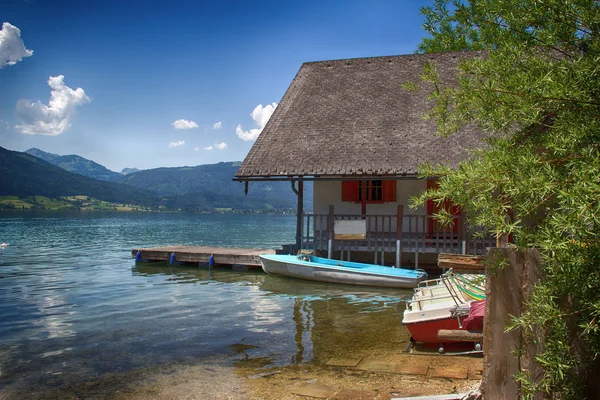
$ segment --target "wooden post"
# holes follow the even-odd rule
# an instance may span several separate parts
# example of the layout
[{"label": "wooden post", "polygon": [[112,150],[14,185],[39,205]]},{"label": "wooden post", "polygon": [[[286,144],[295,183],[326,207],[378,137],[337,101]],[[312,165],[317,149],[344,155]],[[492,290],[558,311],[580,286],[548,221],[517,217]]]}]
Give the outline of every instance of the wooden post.
[{"label": "wooden post", "polygon": [[364,220],[366,218],[366,214],[367,194],[367,182],[369,181],[364,180],[362,181],[358,181],[360,182],[361,200],[361,216]]},{"label": "wooden post", "polygon": [[303,180],[300,178],[298,181],[298,188],[296,192],[297,196],[297,216],[296,237],[296,251],[300,251],[302,247],[303,223]]},{"label": "wooden post", "polygon": [[[307,216],[307,221],[306,219],[307,224],[306,226],[306,230],[307,246],[310,242],[311,236],[310,237],[311,225],[311,217],[309,216]],[[315,247],[315,240],[313,236],[313,251]],[[304,249],[304,245],[303,243],[303,247]],[[314,231],[314,228],[313,229]]]},{"label": "wooden post", "polygon": [[302,178],[300,178],[298,182],[298,208],[300,216],[300,226],[299,230],[300,234],[300,249],[302,249],[303,245],[303,240],[302,242],[304,230],[304,222],[303,193],[304,195],[303,187],[303,183],[304,183]]},{"label": "wooden post", "polygon": [[499,248],[504,248],[508,247],[508,235],[504,234],[503,234],[496,236],[496,247]]},{"label": "wooden post", "polygon": [[403,219],[403,205],[398,205],[397,210],[396,233],[396,265],[395,263],[396,268],[401,268],[402,246],[402,241]]},{"label": "wooden post", "polygon": [[[522,332],[517,329],[508,332],[504,331],[512,316],[521,316],[524,305],[533,287],[539,278],[539,270],[540,256],[538,251],[534,250],[519,251],[508,248],[490,250],[488,258],[507,258],[508,266],[500,269],[486,266],[486,302],[483,345],[484,353],[482,384],[481,388],[486,400],[516,399],[520,397],[520,384],[514,380],[516,373],[527,370],[535,379],[542,376],[540,368],[534,359],[539,350],[534,344],[525,342]],[[517,349],[523,349],[523,354],[519,357],[513,352]],[[542,398],[537,393],[535,399]]]},{"label": "wooden post", "polygon": [[444,342],[483,342],[483,332],[473,332],[465,330],[453,330],[439,329],[437,334],[437,338]]},{"label": "wooden post", "polygon": [[468,250],[468,233],[466,227],[466,218],[460,214],[459,218],[460,224],[460,235],[462,243],[461,242],[462,248],[462,255],[467,254]]},{"label": "wooden post", "polygon": [[329,208],[328,223],[328,258],[332,258],[333,245],[334,231],[334,206],[330,204]]}]

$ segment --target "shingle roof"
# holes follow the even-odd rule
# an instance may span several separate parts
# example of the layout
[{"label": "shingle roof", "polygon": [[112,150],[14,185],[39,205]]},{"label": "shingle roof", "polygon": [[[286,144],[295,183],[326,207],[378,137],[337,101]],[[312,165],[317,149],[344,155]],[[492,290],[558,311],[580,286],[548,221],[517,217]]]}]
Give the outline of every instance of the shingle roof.
[{"label": "shingle roof", "polygon": [[434,122],[422,120],[422,113],[429,107],[426,89],[414,92],[403,89],[401,85],[408,82],[418,83],[426,62],[433,61],[441,78],[449,83],[455,79],[458,64],[461,58],[479,56],[479,51],[365,58],[304,63],[295,77],[277,108],[236,173],[236,178],[311,176],[403,176],[416,174],[419,165],[425,162],[455,164],[467,156],[466,149],[480,145],[480,133],[472,127],[467,127],[460,132],[447,138],[435,135],[436,129]]}]

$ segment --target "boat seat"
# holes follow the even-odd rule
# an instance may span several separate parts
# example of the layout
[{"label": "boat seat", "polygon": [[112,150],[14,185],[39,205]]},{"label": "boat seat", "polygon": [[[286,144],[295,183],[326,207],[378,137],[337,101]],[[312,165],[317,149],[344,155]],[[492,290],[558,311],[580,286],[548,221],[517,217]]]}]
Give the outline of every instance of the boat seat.
[{"label": "boat seat", "polygon": [[463,316],[464,315],[468,315],[470,311],[470,304],[465,304],[456,307],[453,312],[454,315],[459,315]]}]

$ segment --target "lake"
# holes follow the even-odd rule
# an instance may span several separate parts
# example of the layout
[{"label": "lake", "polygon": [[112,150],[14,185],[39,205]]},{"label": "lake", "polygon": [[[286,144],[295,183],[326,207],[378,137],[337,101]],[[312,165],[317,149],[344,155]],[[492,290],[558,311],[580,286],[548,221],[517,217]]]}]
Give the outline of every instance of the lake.
[{"label": "lake", "polygon": [[0,241],[10,245],[0,251],[0,393],[0,398],[112,398],[121,390],[130,390],[136,379],[147,379],[151,371],[174,372],[201,365],[219,365],[218,372],[247,377],[270,368],[324,363],[330,358],[374,351],[409,338],[400,324],[405,301],[410,297],[412,290],[382,289],[316,283],[267,275],[260,270],[245,271],[159,264],[135,264],[131,257],[132,248],[171,245],[280,248],[281,244],[294,242],[295,215],[236,214],[27,212],[0,212]]}]

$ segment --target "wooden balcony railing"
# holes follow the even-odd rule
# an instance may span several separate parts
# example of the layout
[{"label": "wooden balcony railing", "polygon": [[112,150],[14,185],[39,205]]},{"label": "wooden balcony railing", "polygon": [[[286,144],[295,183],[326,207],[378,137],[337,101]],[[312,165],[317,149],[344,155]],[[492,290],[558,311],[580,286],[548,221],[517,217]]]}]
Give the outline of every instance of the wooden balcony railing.
[{"label": "wooden balcony railing", "polygon": [[[374,253],[374,263],[383,263],[385,253],[396,253],[396,266],[400,266],[401,254],[414,252],[417,258],[419,253],[447,253],[481,255],[486,254],[486,248],[495,247],[497,241],[492,237],[479,238],[475,233],[468,229],[462,216],[456,216],[453,226],[442,226],[430,215],[403,215],[403,206],[399,206],[397,215],[349,215],[335,214],[331,206],[329,214],[304,214],[302,220],[302,227],[301,248],[306,249],[311,249],[327,251],[329,256],[336,251],[340,251],[343,257],[344,252],[349,255],[351,251],[362,251]],[[336,235],[335,226],[339,225],[334,222],[345,220],[363,220],[364,232],[350,239],[345,235]]]}]

